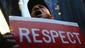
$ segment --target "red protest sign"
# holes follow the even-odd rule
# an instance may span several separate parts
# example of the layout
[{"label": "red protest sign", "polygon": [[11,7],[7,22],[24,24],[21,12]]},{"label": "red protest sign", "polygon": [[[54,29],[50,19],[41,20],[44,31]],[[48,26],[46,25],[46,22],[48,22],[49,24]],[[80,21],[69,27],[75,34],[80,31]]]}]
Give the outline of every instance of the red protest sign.
[{"label": "red protest sign", "polygon": [[13,30],[12,31],[14,34],[15,38],[17,42],[20,46],[22,48],[60,48],[58,47],[64,48],[68,47],[73,48],[84,48],[85,43],[84,42],[84,38],[80,31],[80,29],[77,24],[78,23],[69,22],[59,21],[47,19],[42,19],[30,18],[32,19],[28,18],[17,17],[15,18],[11,18],[10,21],[10,27],[11,25]]}]

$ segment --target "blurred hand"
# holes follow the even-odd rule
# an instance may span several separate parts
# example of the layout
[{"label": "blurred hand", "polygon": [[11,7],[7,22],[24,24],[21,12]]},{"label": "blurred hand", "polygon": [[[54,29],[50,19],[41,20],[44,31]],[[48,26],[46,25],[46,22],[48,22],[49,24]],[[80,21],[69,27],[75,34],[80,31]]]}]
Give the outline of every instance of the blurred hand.
[{"label": "blurred hand", "polygon": [[16,39],[15,41],[13,33],[7,33],[3,35],[0,34],[0,48],[19,48],[19,47],[16,43]]}]

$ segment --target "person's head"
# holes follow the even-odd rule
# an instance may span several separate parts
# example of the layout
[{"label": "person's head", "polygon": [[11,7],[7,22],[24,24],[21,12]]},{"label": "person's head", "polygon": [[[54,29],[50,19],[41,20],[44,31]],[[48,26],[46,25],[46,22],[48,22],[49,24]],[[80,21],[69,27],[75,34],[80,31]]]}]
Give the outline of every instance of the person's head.
[{"label": "person's head", "polygon": [[39,4],[35,5],[32,9],[31,14],[32,17],[42,18],[46,18],[51,19],[52,17],[50,12],[47,7],[41,4]]},{"label": "person's head", "polygon": [[30,13],[32,17],[40,18],[44,18],[53,19],[53,16],[51,14],[49,9],[43,0],[31,0],[33,1],[30,0],[28,4],[28,6]]}]

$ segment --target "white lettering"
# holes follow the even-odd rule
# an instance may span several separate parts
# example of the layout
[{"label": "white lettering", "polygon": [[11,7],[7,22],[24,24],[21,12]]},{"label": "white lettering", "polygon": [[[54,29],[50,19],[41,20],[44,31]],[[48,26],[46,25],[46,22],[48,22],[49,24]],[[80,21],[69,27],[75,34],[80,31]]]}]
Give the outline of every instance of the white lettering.
[{"label": "white lettering", "polygon": [[81,44],[81,42],[78,35],[80,34],[78,33],[74,33],[76,32],[72,33],[77,37],[78,42]]},{"label": "white lettering", "polygon": [[[67,36],[69,40],[72,44],[75,44],[76,42],[76,40],[73,40],[72,42],[71,38],[72,37],[74,37],[72,33],[71,32],[67,32]],[[71,37],[70,37],[70,36],[71,36]]]},{"label": "white lettering", "polygon": [[42,43],[42,40],[37,40],[36,37],[40,35],[34,32],[39,31],[41,30],[39,29],[32,29],[32,33],[34,42],[37,43]]},{"label": "white lettering", "polygon": [[68,44],[70,43],[68,41],[64,41],[65,35],[62,34],[66,32],[60,31],[59,30],[59,34],[63,43]]},{"label": "white lettering", "polygon": [[[19,40],[20,42],[24,42],[24,38],[26,38],[28,43],[32,43],[32,41],[35,43],[44,43],[42,42],[47,43],[58,43],[56,42],[58,37],[59,38],[60,38],[61,42],[64,44],[71,44],[69,43],[73,44],[76,44],[78,42],[80,44],[82,44],[80,38],[79,37],[79,33],[77,32],[67,32],[61,31],[49,30],[49,31],[45,29],[44,30],[36,29],[38,28],[33,28],[30,30],[27,28],[19,28],[19,35],[20,39]],[[30,37],[30,35],[31,35],[31,36]],[[38,37],[39,37],[39,38],[38,39]],[[31,40],[32,39],[34,40]],[[58,39],[58,40],[59,40],[59,39]]]},{"label": "white lettering", "polygon": [[[30,31],[26,28],[19,28],[20,36],[20,42],[23,42],[23,36],[25,36],[28,42],[31,43],[30,37],[28,36],[30,33]],[[22,32],[25,31],[27,32]]]},{"label": "white lettering", "polygon": [[43,38],[43,39],[46,43],[50,43],[51,41],[51,37],[47,34],[51,33],[46,30],[43,30],[42,33],[43,35],[47,37],[48,37],[48,41],[44,36]]},{"label": "white lettering", "polygon": [[[54,30],[50,30],[51,36],[54,44],[55,43],[56,43],[54,38],[57,38],[58,37],[58,33],[55,31]],[[54,36],[54,34],[55,34],[55,35]]]}]

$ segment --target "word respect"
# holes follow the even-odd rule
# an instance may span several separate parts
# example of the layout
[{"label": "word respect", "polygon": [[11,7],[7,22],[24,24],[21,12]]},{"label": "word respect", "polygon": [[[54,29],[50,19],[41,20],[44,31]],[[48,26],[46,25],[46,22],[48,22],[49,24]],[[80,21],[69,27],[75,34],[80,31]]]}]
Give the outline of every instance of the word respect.
[{"label": "word respect", "polygon": [[[60,41],[64,44],[71,44],[69,43],[73,44],[77,44],[75,43],[82,44],[80,38],[79,39],[80,34],[77,32],[72,32],[68,31],[70,32],[60,31],[51,30],[43,29],[43,30],[36,28],[30,28],[32,29],[26,28],[19,28],[19,35],[20,39],[19,37],[20,42],[24,42],[24,38],[26,38],[27,42],[30,43],[34,42],[35,43],[44,43],[42,42],[47,43],[57,43],[57,41],[55,40],[62,40]],[[59,38],[61,39],[56,39],[58,38]]]}]

